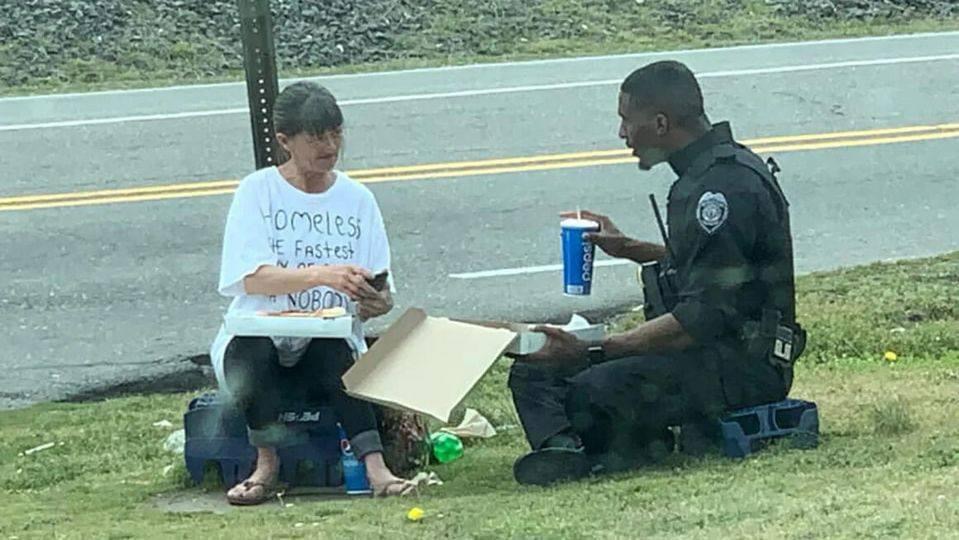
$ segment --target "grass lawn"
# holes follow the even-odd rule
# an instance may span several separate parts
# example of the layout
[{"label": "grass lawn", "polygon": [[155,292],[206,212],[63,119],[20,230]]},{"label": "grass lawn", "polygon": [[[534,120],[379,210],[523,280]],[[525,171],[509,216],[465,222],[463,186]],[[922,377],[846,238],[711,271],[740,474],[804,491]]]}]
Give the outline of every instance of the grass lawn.
[{"label": "grass lawn", "polygon": [[[280,75],[292,78],[341,73],[364,72],[464,64],[728,46],[735,45],[959,30],[959,18],[918,14],[908,17],[851,19],[806,17],[779,14],[766,2],[758,0],[730,2],[722,0],[683,3],[674,1],[640,2],[624,7],[611,8],[605,0],[543,1],[526,7],[520,0],[475,3],[469,0],[447,0],[431,11],[421,31],[397,34],[386,56],[368,61],[362,53],[352,61],[327,63],[311,56],[299,61],[279,59]],[[181,41],[163,39],[150,33],[151,15],[135,22],[147,32],[147,42],[131,42],[120,46],[115,58],[105,59],[73,48],[89,49],[89,43],[74,43],[47,61],[53,64],[37,76],[13,46],[0,45],[0,65],[17,72],[17,84],[0,82],[0,96],[222,82],[243,80],[239,38],[230,43],[211,42],[201,26],[175,20],[163,20],[168,34],[183,34]]]},{"label": "grass lawn", "polygon": [[[956,535],[959,523],[959,252],[937,258],[871,266],[807,276],[800,280],[801,311],[813,340],[798,369],[793,395],[819,402],[823,435],[818,450],[799,451],[776,445],[742,462],[716,457],[697,459],[675,455],[656,468],[552,488],[521,488],[511,478],[511,461],[524,450],[521,433],[513,426],[489,441],[469,445],[463,460],[429,467],[444,479],[445,485],[425,489],[418,499],[380,501],[340,499],[322,501],[293,497],[253,509],[173,513],[156,508],[156,496],[214,497],[218,487],[189,487],[181,457],[166,453],[161,444],[172,429],[152,426],[163,418],[177,424],[190,394],[139,396],[86,404],[47,404],[0,414],[0,538],[140,538],[144,537],[261,538],[451,537],[460,538],[647,538],[666,537],[715,538],[757,537],[766,538],[874,537],[943,538]],[[488,375],[466,401],[500,426],[517,424],[505,386],[506,361]],[[404,515],[413,505],[424,509],[422,522],[406,522]],[[22,452],[50,441],[57,446],[26,456]],[[886,350],[899,354],[896,363],[882,360]],[[634,324],[627,316],[616,325]]]}]

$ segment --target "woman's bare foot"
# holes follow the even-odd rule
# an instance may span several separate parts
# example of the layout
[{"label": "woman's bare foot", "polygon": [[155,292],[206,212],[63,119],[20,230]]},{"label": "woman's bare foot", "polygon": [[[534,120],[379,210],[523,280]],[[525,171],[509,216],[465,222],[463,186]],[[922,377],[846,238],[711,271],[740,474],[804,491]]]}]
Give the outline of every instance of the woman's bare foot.
[{"label": "woman's bare foot", "polygon": [[374,496],[380,497],[397,496],[407,495],[415,491],[416,487],[413,483],[395,476],[386,465],[381,452],[374,452],[364,456],[363,460],[366,467],[367,478],[373,491]]},{"label": "woman's bare foot", "polygon": [[227,499],[231,504],[240,505],[253,505],[262,503],[272,496],[277,481],[279,470],[279,461],[275,448],[257,447],[256,469],[249,478],[230,489],[227,494]]}]

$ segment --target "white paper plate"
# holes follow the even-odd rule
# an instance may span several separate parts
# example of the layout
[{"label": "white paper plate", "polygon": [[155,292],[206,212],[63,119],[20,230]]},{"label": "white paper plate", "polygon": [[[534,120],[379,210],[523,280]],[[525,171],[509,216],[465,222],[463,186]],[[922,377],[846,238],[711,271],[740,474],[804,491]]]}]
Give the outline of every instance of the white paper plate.
[{"label": "white paper plate", "polygon": [[[585,318],[575,313],[565,326],[558,327],[585,341],[596,341],[601,340],[605,337],[606,329],[605,324],[590,324]],[[547,336],[541,333],[529,331],[530,332],[519,332],[516,338],[504,352],[512,354],[524,355],[536,352],[546,344]]]},{"label": "white paper plate", "polygon": [[353,334],[353,316],[345,316],[329,319],[314,317],[291,317],[269,316],[244,313],[224,316],[226,332],[235,336],[273,336],[327,338],[346,338]]}]

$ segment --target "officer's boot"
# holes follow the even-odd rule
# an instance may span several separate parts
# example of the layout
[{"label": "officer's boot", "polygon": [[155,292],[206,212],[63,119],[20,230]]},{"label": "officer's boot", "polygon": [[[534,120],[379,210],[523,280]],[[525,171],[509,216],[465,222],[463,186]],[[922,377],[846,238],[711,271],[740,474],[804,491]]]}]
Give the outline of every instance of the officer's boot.
[{"label": "officer's boot", "polygon": [[678,447],[680,452],[686,455],[697,457],[701,457],[710,453],[717,453],[720,446],[720,433],[718,420],[700,420],[685,423],[680,426],[680,433],[678,439]]},{"label": "officer's boot", "polygon": [[550,438],[542,445],[541,449],[528,453],[517,460],[514,464],[514,476],[518,483],[525,485],[548,485],[556,482],[577,480],[589,476],[591,472],[591,465],[590,460],[585,453],[583,445],[579,437],[571,432],[564,432]]}]

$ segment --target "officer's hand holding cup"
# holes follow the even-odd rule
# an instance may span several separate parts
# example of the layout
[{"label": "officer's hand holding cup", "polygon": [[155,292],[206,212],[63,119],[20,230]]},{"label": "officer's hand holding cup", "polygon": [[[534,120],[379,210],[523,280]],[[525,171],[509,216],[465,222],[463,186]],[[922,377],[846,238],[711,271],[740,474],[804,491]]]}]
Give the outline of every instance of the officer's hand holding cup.
[{"label": "officer's hand holding cup", "polygon": [[592,243],[610,256],[616,258],[622,258],[622,250],[625,245],[627,239],[608,216],[592,212],[587,210],[579,211],[569,211],[563,212],[559,215],[565,219],[583,219],[593,221],[600,225],[599,232],[588,232],[584,234],[584,238]]}]

